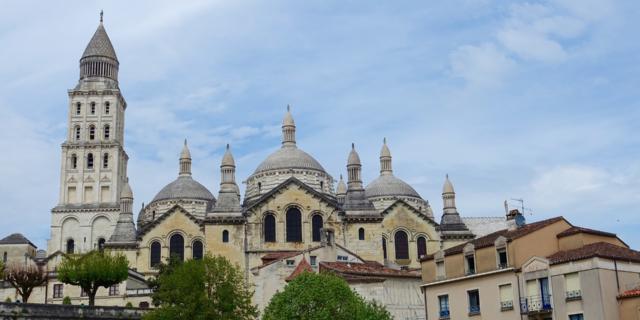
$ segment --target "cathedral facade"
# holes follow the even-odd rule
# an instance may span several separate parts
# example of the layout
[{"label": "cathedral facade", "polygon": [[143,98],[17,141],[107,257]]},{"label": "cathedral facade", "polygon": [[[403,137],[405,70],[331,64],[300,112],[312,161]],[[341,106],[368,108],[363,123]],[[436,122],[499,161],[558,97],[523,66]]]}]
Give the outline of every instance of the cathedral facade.
[{"label": "cathedral facade", "polygon": [[[235,161],[229,144],[220,162],[221,179],[217,196],[195,178],[191,171],[192,158],[186,140],[177,159],[177,177],[165,186],[133,218],[133,193],[128,181],[124,129],[127,104],[118,85],[119,62],[111,42],[101,21],[80,60],[80,77],[76,87],[68,91],[68,132],[62,148],[59,202],[51,211],[51,234],[46,253],[40,255],[48,257],[106,249],[124,254],[128,259],[132,274],[139,280],[156,275],[158,264],[173,256],[183,260],[201,258],[206,254],[223,255],[243,269],[249,283],[255,286],[255,301],[263,308],[277,289],[281,289],[289,277],[303,269],[316,272],[326,269],[344,275],[351,285],[366,297],[385,300],[375,295],[380,291],[395,292],[396,301],[385,303],[389,309],[406,309],[405,301],[423,315],[419,271],[421,257],[504,227],[505,217],[495,217],[483,221],[462,218],[456,209],[454,188],[448,177],[444,181],[442,215],[436,218],[431,204],[412,187],[394,174],[390,149],[384,140],[380,153],[380,175],[368,184],[362,182],[360,158],[354,144],[346,157],[346,179],[334,177],[310,154],[302,150],[296,141],[296,125],[289,107],[283,117],[281,147],[258,164],[255,170],[246,180],[246,189],[243,197],[237,184]],[[134,295],[128,283],[117,296]],[[149,296],[140,281],[135,282],[141,296]],[[352,264],[359,267],[357,274],[350,271]],[[380,289],[372,287],[371,283],[378,283]],[[398,310],[396,315],[407,315]]]}]

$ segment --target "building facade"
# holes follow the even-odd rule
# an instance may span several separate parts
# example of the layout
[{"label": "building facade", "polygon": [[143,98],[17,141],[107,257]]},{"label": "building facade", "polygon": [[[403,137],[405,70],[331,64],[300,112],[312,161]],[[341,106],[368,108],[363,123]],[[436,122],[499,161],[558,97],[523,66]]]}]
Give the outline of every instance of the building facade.
[{"label": "building facade", "polygon": [[423,292],[425,301],[427,319],[567,319],[572,320],[595,319],[639,319],[636,317],[622,317],[623,309],[618,301],[625,288],[640,286],[640,252],[632,250],[614,234],[574,226],[561,217],[526,224],[518,218],[519,213],[513,212],[510,227],[445,250],[441,250],[422,259]]}]

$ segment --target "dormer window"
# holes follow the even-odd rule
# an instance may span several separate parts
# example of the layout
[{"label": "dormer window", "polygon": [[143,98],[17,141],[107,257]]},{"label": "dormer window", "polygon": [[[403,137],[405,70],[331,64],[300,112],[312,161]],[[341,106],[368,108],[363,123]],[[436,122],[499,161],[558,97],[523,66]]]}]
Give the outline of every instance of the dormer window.
[{"label": "dormer window", "polygon": [[499,269],[503,269],[508,267],[508,263],[507,254],[506,248],[499,248],[498,250],[497,248],[498,263],[498,267]]},{"label": "dormer window", "polygon": [[467,254],[469,255],[465,255],[465,270],[467,275],[471,275],[476,273],[475,262],[475,256],[472,254]]}]

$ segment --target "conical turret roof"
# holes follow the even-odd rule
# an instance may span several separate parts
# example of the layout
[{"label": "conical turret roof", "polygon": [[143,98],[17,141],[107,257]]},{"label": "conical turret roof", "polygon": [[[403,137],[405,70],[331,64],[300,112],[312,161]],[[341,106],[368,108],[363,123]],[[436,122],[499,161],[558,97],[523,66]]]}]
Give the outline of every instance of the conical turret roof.
[{"label": "conical turret roof", "polygon": [[231,153],[229,144],[227,144],[225,153],[223,157],[221,165],[224,166],[235,166],[235,162],[232,153]]},{"label": "conical turret roof", "polygon": [[107,57],[118,61],[115,51],[107,33],[101,20],[97,29],[86,48],[81,58],[95,56]]}]

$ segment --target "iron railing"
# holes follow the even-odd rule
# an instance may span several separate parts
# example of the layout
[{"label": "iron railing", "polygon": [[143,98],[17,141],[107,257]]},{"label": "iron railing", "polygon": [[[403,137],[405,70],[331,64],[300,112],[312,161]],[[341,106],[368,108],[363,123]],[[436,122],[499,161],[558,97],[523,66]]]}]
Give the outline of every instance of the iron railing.
[{"label": "iron railing", "polygon": [[535,295],[537,296],[532,296],[521,298],[520,301],[521,313],[540,312],[546,312],[552,310],[551,299],[551,295]]},{"label": "iron railing", "polygon": [[507,300],[505,301],[501,301],[500,304],[501,311],[513,310],[513,301],[511,300]]},{"label": "iron railing", "polygon": [[440,319],[448,319],[450,316],[450,312],[448,308],[445,308],[440,310],[439,315]]},{"label": "iron railing", "polygon": [[476,314],[480,313],[480,305],[470,305],[469,308],[469,314]]}]

